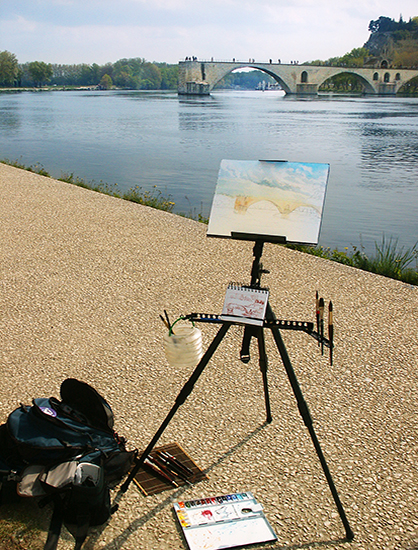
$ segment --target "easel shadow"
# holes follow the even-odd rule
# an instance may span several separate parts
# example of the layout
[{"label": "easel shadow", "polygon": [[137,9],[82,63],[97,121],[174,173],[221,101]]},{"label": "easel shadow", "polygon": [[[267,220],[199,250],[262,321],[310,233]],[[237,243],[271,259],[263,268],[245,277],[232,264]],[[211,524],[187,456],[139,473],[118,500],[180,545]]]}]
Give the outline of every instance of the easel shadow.
[{"label": "easel shadow", "polygon": [[[186,485],[172,492],[161,502],[142,516],[137,518],[116,537],[105,545],[101,547],[104,550],[118,550],[131,536],[135,532],[143,526],[160,512],[171,505],[173,501],[180,499],[184,492],[188,489]],[[208,474],[247,444],[253,438],[265,428],[269,423],[265,421],[251,432],[235,445],[220,456],[218,460],[202,471]],[[337,540],[322,541],[291,545],[280,545],[277,542],[263,547],[278,550],[302,550],[313,546],[324,547],[346,543],[348,539],[335,539]],[[85,550],[93,550],[96,542],[106,527],[106,525],[94,530],[84,545]],[[114,500],[114,503],[118,503],[123,497],[123,492],[119,491]],[[176,521],[176,527],[180,538],[184,541],[181,530]],[[117,518],[118,511],[114,514]]]}]

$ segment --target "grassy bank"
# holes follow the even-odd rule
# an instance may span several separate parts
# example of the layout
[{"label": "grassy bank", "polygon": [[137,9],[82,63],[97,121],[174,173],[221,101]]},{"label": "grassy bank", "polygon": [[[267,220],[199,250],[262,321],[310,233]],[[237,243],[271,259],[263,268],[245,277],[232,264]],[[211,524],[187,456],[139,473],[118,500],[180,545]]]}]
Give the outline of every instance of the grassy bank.
[{"label": "grassy bank", "polygon": [[347,247],[342,251],[335,249],[325,248],[320,246],[286,245],[289,248],[294,249],[333,261],[347,265],[366,271],[374,273],[405,282],[412,285],[418,285],[418,240],[413,247],[409,248],[400,247],[397,239],[383,237],[381,243],[375,243],[375,254],[372,256],[366,254],[363,249],[352,245],[351,250]]},{"label": "grassy bank", "polygon": [[[165,211],[172,212],[175,205],[170,196],[166,197],[161,192],[156,186],[150,191],[143,191],[141,187],[137,186],[126,191],[120,191],[117,184],[109,184],[101,181],[97,183],[93,181],[87,182],[72,173],[62,173],[58,180],[74,185],[105,194]],[[52,177],[49,172],[44,169],[40,164],[25,166],[17,160],[11,161],[3,158],[0,162],[13,166],[17,168],[36,173],[48,177]]]},{"label": "grassy bank", "polygon": [[[347,247],[342,251],[319,246],[285,245],[287,247],[343,264],[405,282],[412,285],[418,285],[418,240],[412,248],[399,247],[397,239],[383,237],[381,243],[375,243],[375,254],[371,256],[366,254],[363,248],[352,245],[351,250]],[[62,174],[58,180],[119,198],[172,213],[175,205],[170,196],[166,197],[156,186],[150,191],[144,191],[141,187],[137,186],[126,191],[120,191],[116,183],[112,185],[102,182],[88,182],[72,174]],[[10,161],[5,159],[0,162],[45,176],[52,177],[39,163],[33,166],[26,166],[18,161]],[[208,219],[194,209],[190,208],[190,213],[181,215],[206,224]]]}]

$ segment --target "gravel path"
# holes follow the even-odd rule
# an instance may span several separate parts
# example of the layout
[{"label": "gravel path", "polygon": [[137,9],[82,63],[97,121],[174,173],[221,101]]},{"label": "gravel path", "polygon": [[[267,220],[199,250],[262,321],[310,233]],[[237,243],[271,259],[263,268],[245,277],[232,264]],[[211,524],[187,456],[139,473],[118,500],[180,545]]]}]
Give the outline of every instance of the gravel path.
[{"label": "gravel path", "polygon": [[[335,341],[334,366],[320,353],[316,342],[303,333],[281,332],[314,421],[316,431],[355,537],[351,543],[344,541],[344,531],[308,433],[299,414],[286,374],[270,335],[266,334],[273,422],[265,426],[264,398],[255,345],[252,350],[254,358],[247,366],[238,361],[243,329],[232,327],[190,395],[164,433],[160,443],[178,442],[208,474],[209,479],[190,488],[169,491],[145,498],[132,483],[106,529],[91,536],[85,550],[181,550],[186,548],[171,510],[172,501],[250,490],[262,504],[279,541],[263,548],[383,550],[418,549],[417,491],[418,389],[418,288],[266,243],[262,262],[271,273],[262,277],[271,290],[270,302],[278,318],[314,321],[315,290],[334,304]],[[66,377],[76,377],[93,385],[107,398],[115,412],[118,431],[128,439],[130,448],[144,449],[160,425],[192,370],[169,368],[161,344],[165,329],[158,316],[166,308],[172,318],[194,311],[220,313],[228,281],[249,282],[252,259],[252,243],[206,238],[206,227],[192,220],[144,207],[0,164],[0,245],[1,249],[0,306],[0,422],[21,402],[28,403],[35,397],[59,395],[59,386]],[[206,347],[216,332],[216,326],[200,325]],[[67,536],[59,548],[73,547]]]}]

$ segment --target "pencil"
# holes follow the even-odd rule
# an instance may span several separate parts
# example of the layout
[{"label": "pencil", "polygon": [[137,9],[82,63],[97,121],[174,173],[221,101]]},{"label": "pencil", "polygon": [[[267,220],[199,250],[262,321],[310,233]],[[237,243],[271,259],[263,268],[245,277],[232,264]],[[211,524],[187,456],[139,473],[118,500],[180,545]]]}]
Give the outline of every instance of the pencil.
[{"label": "pencil", "polygon": [[170,328],[167,322],[163,317],[161,314],[159,316],[162,321],[168,330],[170,329]]},{"label": "pencil", "polygon": [[168,314],[166,310],[164,310],[164,314],[168,325],[169,330],[171,330],[171,325]]}]

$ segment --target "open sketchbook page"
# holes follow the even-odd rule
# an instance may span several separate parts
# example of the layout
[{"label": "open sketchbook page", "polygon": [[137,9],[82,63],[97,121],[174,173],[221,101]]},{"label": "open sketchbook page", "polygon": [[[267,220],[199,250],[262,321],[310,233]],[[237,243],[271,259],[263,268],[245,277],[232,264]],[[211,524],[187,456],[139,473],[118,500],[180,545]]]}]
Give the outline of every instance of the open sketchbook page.
[{"label": "open sketchbook page", "polygon": [[252,324],[262,326],[264,321],[269,294],[267,289],[256,289],[244,286],[230,284],[227,289],[222,312],[220,319],[227,321],[233,321],[248,324]]}]

